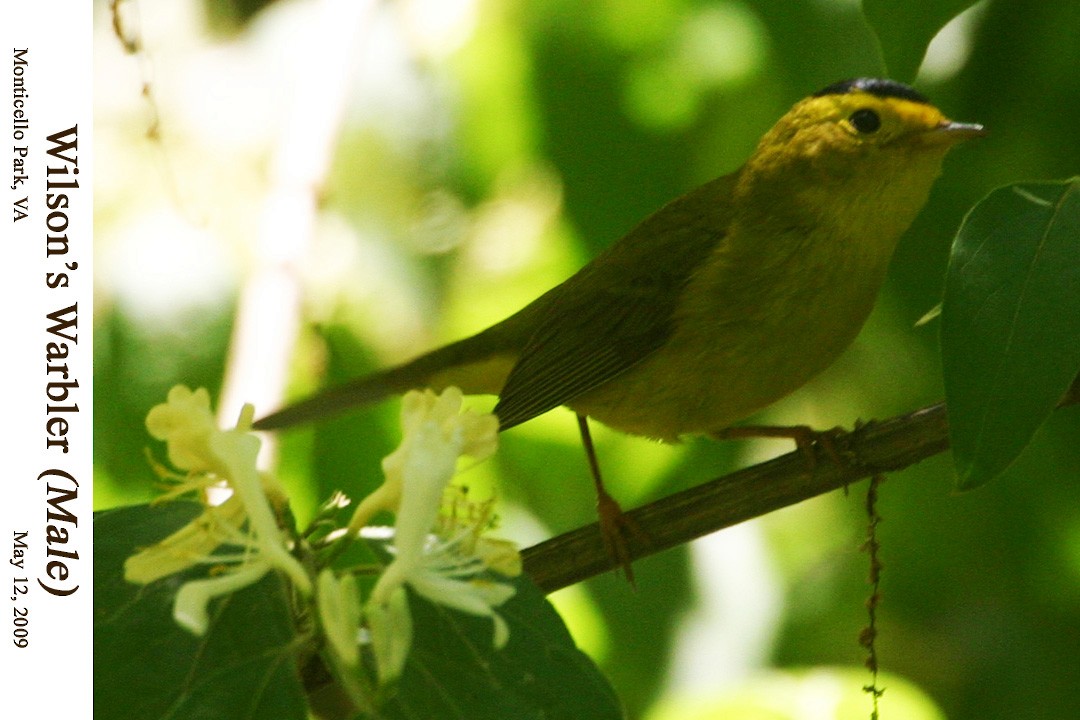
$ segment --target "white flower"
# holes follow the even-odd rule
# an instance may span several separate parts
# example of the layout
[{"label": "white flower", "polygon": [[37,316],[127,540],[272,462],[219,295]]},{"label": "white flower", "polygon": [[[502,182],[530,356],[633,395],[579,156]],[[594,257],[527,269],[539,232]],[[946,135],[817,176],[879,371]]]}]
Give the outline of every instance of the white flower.
[{"label": "white flower", "polygon": [[173,617],[176,622],[193,633],[200,636],[206,632],[209,624],[208,606],[210,601],[216,597],[232,593],[257,582],[272,568],[269,564],[261,560],[245,563],[234,570],[217,577],[187,582],[178,591],[174,605]]},{"label": "white flower", "polygon": [[[405,586],[428,600],[472,615],[490,617],[494,625],[494,646],[503,647],[510,633],[504,620],[493,610],[514,595],[515,589],[511,584],[493,581],[483,576],[489,568],[478,548],[502,547],[503,552],[491,555],[504,560],[500,567],[514,567],[514,563],[505,564],[505,548],[478,537],[487,516],[467,525],[452,523],[433,536],[448,484],[453,477],[460,454],[485,457],[494,452],[498,422],[494,416],[461,413],[461,392],[451,387],[438,396],[429,391],[406,394],[401,417],[405,435],[399,448],[384,460],[385,490],[376,491],[379,503],[391,502],[397,505],[393,552],[394,558],[377,581],[365,609],[380,681],[386,683],[400,676],[412,642],[412,626]],[[362,503],[356,514],[373,511]],[[353,518],[350,529],[366,523]]]},{"label": "white flower", "polygon": [[331,649],[346,667],[355,667],[359,662],[358,640],[362,610],[355,576],[348,574],[338,578],[331,569],[323,569],[318,577],[316,598],[320,622],[325,636]]},{"label": "white flower", "polygon": [[166,402],[153,407],[149,412],[146,419],[147,430],[156,439],[166,441],[169,460],[177,469],[193,472],[209,472],[215,464],[215,459],[207,454],[209,436],[218,430],[210,409],[210,398],[207,390],[203,387],[193,391],[186,387],[177,385],[170,389]]},{"label": "white flower", "polygon": [[412,622],[405,588],[400,585],[388,591],[379,603],[369,602],[365,610],[365,615],[370,634],[379,680],[383,684],[390,682],[400,676],[412,644]]},{"label": "white flower", "polygon": [[[236,429],[220,431],[213,422],[208,394],[204,388],[194,392],[180,385],[171,389],[166,403],[153,408],[147,416],[147,428],[155,438],[166,441],[168,455],[174,466],[189,473],[179,487],[167,497],[224,483],[234,493],[220,506],[208,506],[198,518],[160,542],[127,558],[124,576],[131,582],[144,584],[200,564],[226,564],[229,570],[220,576],[188,582],[179,590],[173,612],[176,621],[198,635],[204,633],[208,624],[207,606],[210,600],[258,581],[271,569],[284,573],[301,594],[311,595],[311,580],[299,561],[290,554],[268,495],[281,499],[280,491],[269,476],[262,475],[255,465],[261,441],[249,431],[252,409],[246,405]],[[222,545],[235,551],[229,554],[215,553]]]},{"label": "white flower", "polygon": [[[381,461],[386,481],[360,502],[349,524],[349,531],[354,535],[367,525],[375,514],[382,510],[397,511],[403,491],[405,462],[417,463],[432,462],[439,463],[444,471],[449,466],[448,475],[440,488],[432,494],[441,497],[442,490],[452,475],[459,455],[467,455],[479,461],[491,456],[497,448],[498,419],[492,414],[479,414],[461,410],[463,395],[457,387],[448,387],[439,396],[430,390],[407,392],[403,398],[400,414],[403,436],[399,447]],[[438,457],[426,458],[424,448],[417,454],[417,443],[423,444],[436,434],[447,451]],[[420,429],[423,424],[439,429],[437,433],[426,432],[422,436]],[[431,515],[432,521],[438,510],[437,504]],[[412,505],[423,505],[417,498]]]}]

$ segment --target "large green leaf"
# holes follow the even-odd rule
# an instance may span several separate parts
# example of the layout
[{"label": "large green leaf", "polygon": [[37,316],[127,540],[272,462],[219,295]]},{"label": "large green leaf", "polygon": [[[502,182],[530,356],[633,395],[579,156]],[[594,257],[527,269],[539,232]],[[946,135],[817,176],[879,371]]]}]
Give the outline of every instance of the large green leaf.
[{"label": "large green leaf", "polygon": [[194,503],[179,502],[153,507],[144,505],[97,513],[94,520],[94,609],[95,718],[99,720],[136,718],[147,720],[198,718],[204,720],[307,719],[307,707],[296,666],[293,626],[283,583],[273,574],[256,584],[215,602],[211,607],[209,630],[200,638],[177,626],[171,615],[175,593],[183,582],[205,574],[205,569],[174,575],[142,587],[126,582],[123,577],[123,561],[137,549],[152,545],[196,516],[203,507]]},{"label": "large green leaf", "polygon": [[507,718],[558,720],[619,720],[623,715],[620,704],[606,679],[588,657],[578,650],[558,615],[533,583],[521,578],[516,595],[498,610],[510,627],[510,641],[499,651],[492,646],[492,621],[444,608],[412,595],[410,599],[415,634],[414,644],[394,695],[383,709],[386,718],[457,720],[500,720]]},{"label": "large green leaf", "polygon": [[904,81],[913,81],[931,40],[950,20],[977,2],[977,0],[940,0],[928,3],[919,3],[908,0],[863,0],[863,12],[878,36],[881,46],[883,57],[891,77]]},{"label": "large green leaf", "polygon": [[[95,716],[99,718],[229,718],[306,719],[308,702],[296,668],[297,638],[283,584],[275,575],[212,603],[210,628],[199,638],[176,625],[171,613],[176,592],[184,582],[205,575],[205,569],[192,570],[140,587],[123,580],[123,561],[136,550],[155,543],[195,517],[203,508],[195,503],[178,502],[156,507],[138,506],[95,514]],[[504,648],[494,649],[492,620],[469,615],[411,596],[414,642],[403,675],[379,713],[379,718],[442,719],[528,718],[617,720],[623,713],[609,684],[589,658],[578,650],[560,618],[540,591],[525,578],[516,580],[517,594],[498,609],[510,628],[510,640]]]},{"label": "large green leaf", "polygon": [[954,459],[962,488],[983,484],[1004,470],[1019,454],[1062,397],[1080,369],[1080,177],[1063,182],[1023,183],[995,190],[969,213],[953,244],[942,310],[942,347],[944,378]]},{"label": "large green leaf", "polygon": [[[410,592],[409,601],[413,624],[413,643],[402,674],[387,702],[380,709],[380,719],[423,720],[497,720],[508,718],[559,720],[618,720],[624,716],[619,701],[609,683],[590,658],[577,648],[563,621],[540,590],[525,575],[512,580],[517,592],[496,610],[509,627],[509,640],[504,648],[494,648],[492,619],[465,614]],[[377,555],[386,557],[386,541],[368,542]],[[366,659],[370,674],[376,674],[370,654]],[[506,578],[492,575],[492,581],[509,582]]]}]

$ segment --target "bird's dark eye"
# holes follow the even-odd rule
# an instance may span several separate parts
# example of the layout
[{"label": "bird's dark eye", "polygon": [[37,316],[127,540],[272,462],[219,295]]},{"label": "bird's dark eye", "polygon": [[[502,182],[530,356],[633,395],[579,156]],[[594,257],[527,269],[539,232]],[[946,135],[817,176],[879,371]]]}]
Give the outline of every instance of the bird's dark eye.
[{"label": "bird's dark eye", "polygon": [[879,116],[875,111],[865,108],[856,111],[848,118],[852,125],[859,133],[865,134],[869,134],[873,133],[879,129],[881,125],[881,120]]}]

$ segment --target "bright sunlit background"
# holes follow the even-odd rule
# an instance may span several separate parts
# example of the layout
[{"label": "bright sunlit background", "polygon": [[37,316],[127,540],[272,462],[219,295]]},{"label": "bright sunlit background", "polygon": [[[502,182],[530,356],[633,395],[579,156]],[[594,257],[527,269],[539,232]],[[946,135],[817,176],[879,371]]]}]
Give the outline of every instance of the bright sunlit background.
[{"label": "bright sunlit background", "polygon": [[[246,401],[263,411],[322,386],[404,359],[497,322],[561,280],[667,200],[742,163],[764,131],[799,98],[841,78],[885,73],[878,42],[855,0],[404,0],[128,1],[115,24],[105,1],[96,3],[96,134],[95,501],[98,508],[148,501],[154,491],[142,419],[174,383],[209,387],[228,422]],[[638,591],[610,575],[553,596],[577,641],[603,667],[633,718],[864,718],[870,713],[858,634],[865,623],[864,486],[781,511],[636,564]],[[990,487],[958,496],[945,456],[891,476],[882,488],[884,595],[879,624],[886,718],[1080,717],[1078,638],[1080,634],[1080,413],[1058,412],[1017,466]],[[952,153],[928,207],[902,243],[878,309],[851,351],[818,380],[756,420],[828,427],[912,410],[941,398],[935,327],[912,326],[938,300],[950,241],[967,208],[998,184],[1072,176],[1080,166],[1080,6],[1070,0],[981,2],[946,26],[931,45],[915,84],[954,119],[986,123],[992,137]],[[594,520],[594,498],[572,415],[561,409],[506,433],[497,458],[470,471],[470,479],[498,492],[503,535],[526,545]],[[267,455],[289,487],[300,522],[335,488],[357,498],[379,482],[379,460],[397,444],[396,402],[288,434]],[[785,443],[687,443],[671,448],[597,429],[598,452],[610,489],[628,508],[789,449]]]}]

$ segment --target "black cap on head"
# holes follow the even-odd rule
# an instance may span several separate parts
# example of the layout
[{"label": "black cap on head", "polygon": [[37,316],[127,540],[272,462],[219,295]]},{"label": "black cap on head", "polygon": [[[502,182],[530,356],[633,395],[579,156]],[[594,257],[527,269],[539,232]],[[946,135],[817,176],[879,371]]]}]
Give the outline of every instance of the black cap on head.
[{"label": "black cap on head", "polygon": [[929,104],[929,100],[924,96],[910,87],[901,83],[892,80],[875,78],[856,78],[834,83],[816,93],[812,97],[818,97],[835,94],[845,94],[855,91],[862,91],[882,98],[895,97],[922,104]]}]

